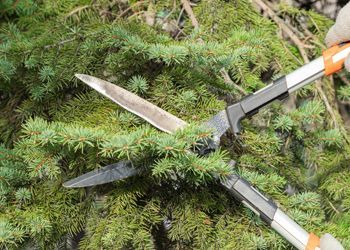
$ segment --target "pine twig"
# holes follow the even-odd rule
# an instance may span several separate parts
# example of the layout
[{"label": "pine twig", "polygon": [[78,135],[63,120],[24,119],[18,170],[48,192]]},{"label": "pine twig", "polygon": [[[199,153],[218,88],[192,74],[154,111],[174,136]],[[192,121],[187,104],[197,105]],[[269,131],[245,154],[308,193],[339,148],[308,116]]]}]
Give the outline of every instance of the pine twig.
[{"label": "pine twig", "polygon": [[179,24],[184,11],[184,8],[181,8],[179,15],[177,19],[177,24]]},{"label": "pine twig", "polygon": [[54,47],[62,45],[66,43],[68,43],[78,39],[78,37],[74,37],[74,38],[67,39],[53,44],[44,46],[44,49],[48,49]]},{"label": "pine twig", "polygon": [[[181,10],[180,14],[178,18],[177,23],[179,23],[181,16],[184,10],[186,12],[190,19],[194,28],[197,29],[199,29],[199,23],[196,18],[194,14],[191,6],[188,0],[181,0],[182,6],[183,6]],[[197,41],[202,44],[204,43],[203,39],[199,38],[198,37]],[[180,34],[180,31],[176,37]]]},{"label": "pine twig", "polygon": [[132,14],[132,15],[127,18],[128,19],[130,19],[136,16],[136,17],[140,15],[141,14],[145,13],[147,11],[139,11]]},{"label": "pine twig", "polygon": [[304,60],[304,61],[308,61],[308,57],[306,52],[304,48],[305,48],[305,45],[294,33],[285,23],[267,4],[262,0],[253,0],[253,2],[271,18],[280,28],[292,41],[298,48],[301,55]]},{"label": "pine twig", "polygon": [[343,75],[339,75],[339,76],[344,83],[349,86],[350,86],[350,81],[347,77]]},{"label": "pine twig", "polygon": [[246,95],[248,94],[242,87],[234,83],[232,79],[230,77],[228,73],[225,68],[222,68],[220,71],[221,74],[223,78],[225,83],[231,86],[232,86],[238,90],[241,94]]},{"label": "pine twig", "polygon": [[[176,9],[177,5],[176,7],[176,0],[174,0],[173,3],[173,7],[171,11],[166,15],[162,21],[162,24],[166,22],[169,17],[173,14]],[[176,22],[179,23],[179,21]],[[181,15],[180,16],[181,18]]]},{"label": "pine twig", "polygon": [[5,181],[7,185],[11,186],[9,185],[11,185],[9,181],[5,179],[5,177],[4,176],[0,176],[0,180]]},{"label": "pine twig", "polygon": [[[301,36],[302,36],[303,39],[298,39],[301,41],[305,41],[309,39],[300,31],[289,22],[282,19],[281,19],[286,26],[295,34],[297,38]],[[276,5],[271,2],[267,1],[265,2],[264,2],[268,7],[276,13],[277,11],[278,13],[278,9],[276,9]],[[305,42],[302,42],[304,48],[310,49],[314,49],[315,47],[316,46],[305,44]],[[308,32],[306,32],[308,36],[313,37],[314,37],[310,31],[306,29]],[[305,29],[303,26],[304,30],[306,30]]]},{"label": "pine twig", "polygon": [[330,115],[333,121],[334,125],[334,127],[338,129],[339,128],[337,120],[334,112],[333,109],[330,104],[327,97],[322,89],[321,84],[322,84],[321,81],[316,81],[316,89],[324,103],[328,112]]},{"label": "pine twig", "polygon": [[184,9],[188,15],[195,29],[199,29],[199,24],[194,14],[191,6],[188,0],[181,0],[181,2],[183,6]]},{"label": "pine twig", "polygon": [[337,210],[333,204],[327,199],[327,201],[333,210],[338,214],[340,213],[339,210]]},{"label": "pine twig", "polygon": [[117,16],[116,20],[123,17],[133,8],[144,3],[146,1],[139,1],[135,3],[130,6],[124,10],[121,14]]},{"label": "pine twig", "polygon": [[90,5],[85,5],[83,6],[79,6],[77,7],[67,14],[65,18],[67,18],[73,16],[73,15],[82,11],[90,7]]},{"label": "pine twig", "polygon": [[15,1],[12,5],[12,6],[6,9],[2,10],[1,11],[0,13],[4,13],[12,9],[15,9],[20,1],[21,0],[15,0]]},{"label": "pine twig", "polygon": [[40,161],[38,165],[35,167],[34,171],[37,172],[39,171],[50,158],[48,158],[50,157],[46,158]]},{"label": "pine twig", "polygon": [[[83,37],[83,35],[79,35],[69,39],[63,40],[59,42],[47,45],[42,48],[46,49],[53,48],[53,47],[60,46],[67,43],[72,42],[78,39],[84,39],[90,36],[92,36],[97,34],[100,32],[92,32],[92,33],[84,35]],[[29,50],[28,52],[30,52]]]}]

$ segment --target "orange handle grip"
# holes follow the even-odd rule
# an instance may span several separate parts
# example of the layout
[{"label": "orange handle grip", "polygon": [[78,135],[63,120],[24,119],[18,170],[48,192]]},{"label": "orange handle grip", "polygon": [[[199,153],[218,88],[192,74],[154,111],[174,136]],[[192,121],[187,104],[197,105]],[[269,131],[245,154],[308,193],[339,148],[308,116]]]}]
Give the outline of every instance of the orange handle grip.
[{"label": "orange handle grip", "polygon": [[323,54],[324,61],[325,67],[325,75],[329,76],[339,71],[343,68],[345,60],[350,54],[350,42],[346,42],[348,43],[344,43],[337,45],[336,45],[324,51]]},{"label": "orange handle grip", "polygon": [[309,236],[308,242],[306,247],[305,250],[314,250],[319,248],[320,246],[320,238],[315,235],[316,234],[310,233]]}]

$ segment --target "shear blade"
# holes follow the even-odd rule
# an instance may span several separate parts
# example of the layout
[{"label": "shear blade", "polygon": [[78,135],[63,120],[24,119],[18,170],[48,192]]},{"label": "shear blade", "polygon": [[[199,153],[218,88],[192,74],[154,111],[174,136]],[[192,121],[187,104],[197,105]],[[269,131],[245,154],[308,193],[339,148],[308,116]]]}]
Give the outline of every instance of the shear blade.
[{"label": "shear blade", "polygon": [[75,76],[86,84],[122,107],[127,110],[142,118],[154,126],[163,131],[169,133],[173,133],[180,128],[184,128],[187,124],[186,122],[171,114],[153,104],[142,98],[116,85],[98,78],[91,76],[83,74],[75,74]]},{"label": "shear blade", "polygon": [[98,185],[107,183],[127,178],[133,176],[138,175],[141,170],[136,168],[132,165],[131,161],[120,161],[120,162],[106,166],[96,170],[89,172],[78,177],[63,183],[63,186],[69,188],[86,187]]}]

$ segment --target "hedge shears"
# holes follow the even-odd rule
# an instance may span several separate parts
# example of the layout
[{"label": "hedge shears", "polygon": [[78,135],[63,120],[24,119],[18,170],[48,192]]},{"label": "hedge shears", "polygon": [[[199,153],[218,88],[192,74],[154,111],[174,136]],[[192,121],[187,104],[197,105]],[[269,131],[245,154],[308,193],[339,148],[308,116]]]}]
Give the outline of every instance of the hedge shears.
[{"label": "hedge shears", "polygon": [[[322,77],[331,75],[343,68],[345,59],[350,53],[350,43],[346,43],[332,47],[325,51],[322,56],[316,59],[285,76],[279,78],[259,91],[247,96],[219,112],[209,120],[202,125],[213,131],[213,140],[206,144],[206,148],[201,153],[205,154],[218,148],[221,136],[230,128],[235,135],[241,134],[240,121],[257,113],[263,107],[275,100],[281,100],[285,98],[291,93],[312,82]],[[320,249],[319,245],[320,239],[315,235],[306,231],[279,208],[272,200],[267,198],[237,174],[231,174],[224,180],[219,180],[220,185],[224,187],[228,192],[259,216],[262,220],[298,249],[303,250],[313,250]],[[142,118],[164,132],[172,133],[187,126],[186,122],[136,95],[116,85],[92,76],[76,73],[76,77],[103,95],[127,110]],[[127,178],[146,170],[133,167],[132,161],[128,160],[109,165],[88,173],[66,182],[62,185],[69,188],[93,186]],[[340,244],[334,238],[334,244],[340,246],[337,250],[343,249]]]}]

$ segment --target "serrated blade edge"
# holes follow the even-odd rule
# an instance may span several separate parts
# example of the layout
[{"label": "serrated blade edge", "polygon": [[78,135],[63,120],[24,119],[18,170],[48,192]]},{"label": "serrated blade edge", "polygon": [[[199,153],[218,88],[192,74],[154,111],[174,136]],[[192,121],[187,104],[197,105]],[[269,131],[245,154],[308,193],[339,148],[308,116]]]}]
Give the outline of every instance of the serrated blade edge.
[{"label": "serrated blade edge", "polygon": [[219,112],[209,120],[203,124],[205,126],[213,130],[214,139],[215,143],[219,144],[220,138],[230,127],[229,120],[228,122],[227,114],[226,110],[223,110]]}]

